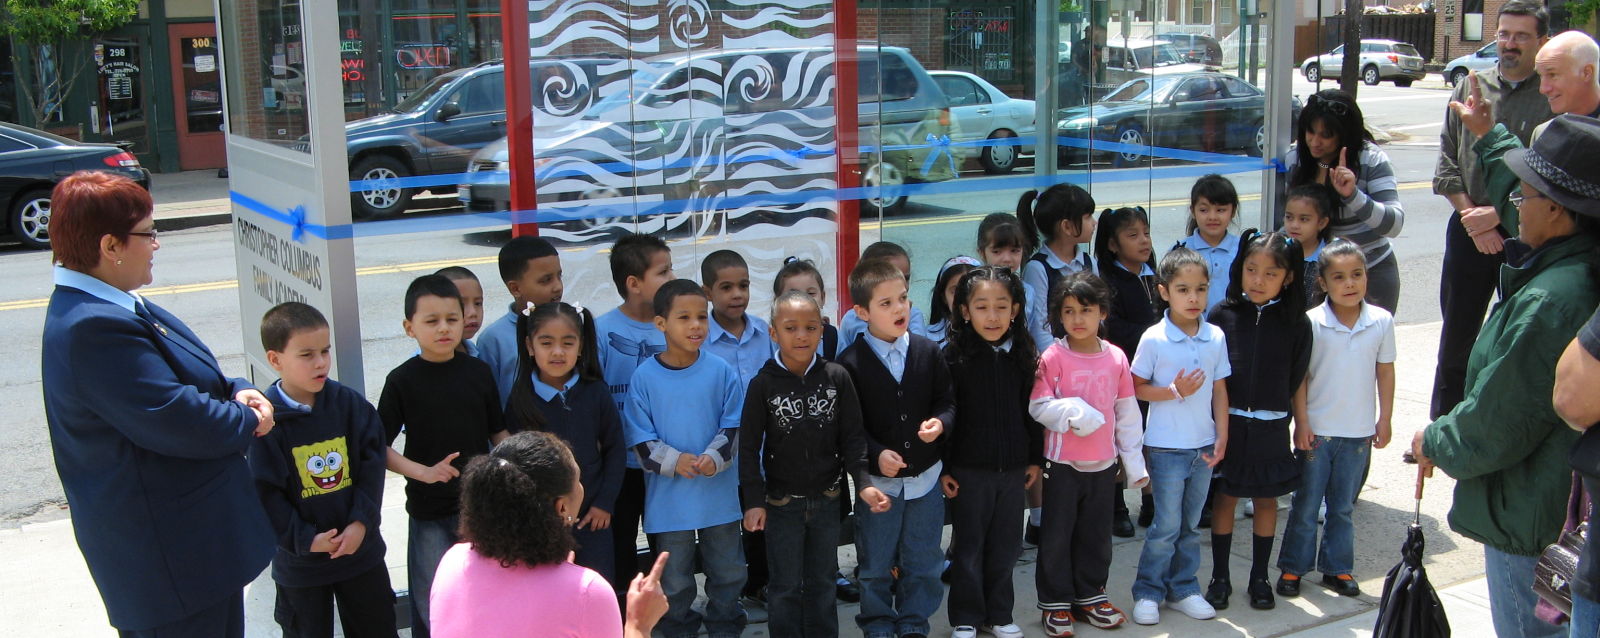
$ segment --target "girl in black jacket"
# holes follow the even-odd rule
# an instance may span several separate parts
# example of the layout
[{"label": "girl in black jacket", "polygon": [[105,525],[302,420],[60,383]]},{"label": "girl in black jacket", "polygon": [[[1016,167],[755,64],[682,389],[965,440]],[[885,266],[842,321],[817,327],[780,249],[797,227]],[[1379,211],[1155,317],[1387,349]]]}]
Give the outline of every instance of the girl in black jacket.
[{"label": "girl in black jacket", "polygon": [[[1107,341],[1120,348],[1131,362],[1144,331],[1161,320],[1166,306],[1157,288],[1160,283],[1156,271],[1148,214],[1143,207],[1124,207],[1116,209],[1106,209],[1101,213],[1094,241],[1094,255],[1099,264],[1099,275],[1111,290],[1111,303],[1105,323]],[[1117,537],[1130,538],[1135,534],[1120,482],[1114,505],[1113,532]],[[1140,525],[1148,528],[1153,520],[1154,506],[1151,493],[1148,486],[1142,491]],[[1141,414],[1148,411],[1148,403],[1140,401]]]},{"label": "girl in black jacket", "polygon": [[1226,380],[1229,403],[1228,453],[1216,468],[1220,477],[1214,485],[1212,544],[1214,571],[1205,599],[1218,609],[1225,609],[1232,590],[1228,568],[1236,504],[1241,497],[1254,500],[1252,566],[1248,589],[1251,607],[1271,610],[1276,602],[1266,576],[1274,539],[1278,496],[1292,492],[1299,484],[1300,468],[1295,460],[1289,423],[1295,396],[1305,378],[1312,350],[1312,328],[1304,310],[1304,288],[1299,280],[1303,266],[1302,245],[1284,232],[1261,233],[1246,231],[1234,262],[1227,295],[1209,319],[1225,333],[1232,373]]},{"label": "girl in black jacket", "polygon": [[943,351],[952,376],[959,411],[946,443],[941,485],[951,507],[953,525],[948,612],[950,624],[959,636],[980,626],[993,626],[995,635],[1022,635],[1011,617],[1014,600],[1012,570],[1021,551],[1023,525],[1017,514],[1024,508],[1025,490],[1039,479],[1043,429],[1028,416],[1027,403],[1038,359],[1022,311],[1025,298],[1021,278],[1006,267],[986,266],[969,271],[957,284],[949,341]]}]

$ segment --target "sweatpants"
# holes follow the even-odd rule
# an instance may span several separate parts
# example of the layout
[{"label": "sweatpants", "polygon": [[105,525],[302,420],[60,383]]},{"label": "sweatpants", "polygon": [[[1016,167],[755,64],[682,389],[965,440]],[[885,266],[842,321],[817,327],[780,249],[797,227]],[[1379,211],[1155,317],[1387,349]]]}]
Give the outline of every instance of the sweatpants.
[{"label": "sweatpants", "polygon": [[1043,507],[1036,573],[1036,586],[1040,610],[1070,611],[1073,605],[1091,605],[1107,600],[1105,590],[1111,561],[1113,498],[1119,496],[1115,490],[1117,466],[1095,472],[1082,472],[1066,464],[1047,461],[1043,468]]},{"label": "sweatpants", "polygon": [[1001,471],[950,467],[948,473],[959,485],[956,497],[948,502],[953,525],[950,553],[950,585],[947,611],[951,626],[1007,625],[1013,622],[1014,591],[1012,572],[1020,555],[1024,523],[1021,515],[1025,502],[1025,469]]}]

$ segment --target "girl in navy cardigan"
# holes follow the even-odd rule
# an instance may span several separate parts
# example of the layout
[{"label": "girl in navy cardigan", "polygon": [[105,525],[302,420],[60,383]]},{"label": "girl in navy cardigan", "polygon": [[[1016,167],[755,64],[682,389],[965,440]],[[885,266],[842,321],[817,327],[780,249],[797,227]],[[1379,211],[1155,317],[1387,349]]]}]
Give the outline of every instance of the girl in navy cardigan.
[{"label": "girl in navy cardigan", "polygon": [[[1110,290],[1109,310],[1105,320],[1106,340],[1123,351],[1130,362],[1135,355],[1139,341],[1145,330],[1159,322],[1166,307],[1159,291],[1148,215],[1143,207],[1124,207],[1116,209],[1106,209],[1101,213],[1094,242],[1094,255],[1099,264],[1099,275]],[[1121,480],[1114,500],[1113,534],[1119,537],[1131,538],[1135,532],[1121,489],[1125,482]],[[1148,528],[1153,520],[1154,508],[1152,493],[1147,485],[1142,492],[1139,523]],[[1140,401],[1141,414],[1147,411],[1149,403]]]},{"label": "girl in navy cardigan", "polygon": [[615,569],[609,521],[623,478],[626,449],[622,439],[621,422],[600,367],[593,317],[587,309],[559,301],[541,305],[527,304],[517,319],[517,341],[520,345],[518,371],[505,414],[509,431],[545,431],[557,435],[570,447],[578,466],[585,497],[579,508],[573,534],[577,543],[574,562],[609,578]]}]

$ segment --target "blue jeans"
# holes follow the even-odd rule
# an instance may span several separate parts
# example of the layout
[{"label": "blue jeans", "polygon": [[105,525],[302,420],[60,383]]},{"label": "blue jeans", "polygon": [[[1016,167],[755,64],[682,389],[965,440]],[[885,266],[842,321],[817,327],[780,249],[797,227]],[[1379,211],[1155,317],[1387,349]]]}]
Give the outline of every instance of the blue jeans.
[{"label": "blue jeans", "polygon": [[[1300,576],[1314,568],[1325,575],[1351,574],[1354,564],[1354,530],[1351,516],[1355,499],[1371,452],[1371,437],[1350,438],[1316,436],[1311,450],[1298,452],[1302,465],[1302,484],[1294,494],[1277,566],[1285,573]],[[1328,506],[1320,547],[1318,544],[1318,509],[1325,499]]]},{"label": "blue jeans", "polygon": [[416,638],[428,638],[429,597],[436,570],[444,554],[459,541],[458,530],[459,518],[455,515],[440,519],[424,521],[410,516],[408,527],[407,569],[409,598],[412,617],[411,635]]},{"label": "blue jeans", "polygon": [[839,495],[768,501],[766,505],[766,552],[769,574],[767,599],[769,614],[768,628],[774,638],[837,637],[839,633],[837,612],[835,606],[835,577],[838,567],[837,550],[840,534]]},{"label": "blue jeans", "polygon": [[[660,581],[670,608],[656,626],[656,632],[668,638],[697,637],[703,624],[708,634],[714,638],[740,635],[748,621],[739,599],[746,577],[740,521],[701,529],[652,534],[657,552],[671,552]],[[705,574],[705,592],[708,600],[704,616],[690,608],[696,597],[695,575],[697,564]]]},{"label": "blue jeans", "polygon": [[[936,486],[925,496],[908,500],[901,496],[893,496],[888,512],[872,513],[866,503],[858,501],[856,508],[859,532],[856,538],[862,595],[857,624],[867,638],[930,632],[929,618],[937,611],[945,592],[940,578],[943,559],[941,545],[944,514],[944,495]],[[896,583],[890,574],[893,567],[900,567],[901,578]]]},{"label": "blue jeans", "polygon": [[1212,445],[1197,449],[1145,448],[1155,513],[1142,549],[1132,593],[1136,600],[1176,601],[1201,593],[1196,575],[1201,559],[1197,527],[1209,488],[1212,471],[1200,455],[1212,453]]},{"label": "blue jeans", "polygon": [[1492,619],[1496,634],[1500,638],[1559,638],[1567,635],[1567,631],[1561,627],[1547,623],[1537,618],[1534,610],[1539,598],[1532,588],[1537,556],[1525,556],[1507,553],[1485,544],[1485,561]]},{"label": "blue jeans", "polygon": [[1569,625],[1569,638],[1594,638],[1600,635],[1600,602],[1595,602],[1578,595],[1574,595]]}]

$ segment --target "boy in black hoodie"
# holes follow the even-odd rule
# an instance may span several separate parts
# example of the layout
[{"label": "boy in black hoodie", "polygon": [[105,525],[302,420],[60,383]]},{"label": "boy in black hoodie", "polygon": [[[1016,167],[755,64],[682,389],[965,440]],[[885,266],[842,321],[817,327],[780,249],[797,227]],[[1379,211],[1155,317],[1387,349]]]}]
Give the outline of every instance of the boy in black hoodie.
[{"label": "boy in black hoodie", "polygon": [[859,404],[851,379],[842,366],[817,357],[817,349],[823,334],[822,312],[814,298],[800,291],[788,291],[773,304],[771,331],[779,352],[762,367],[751,382],[746,395],[740,426],[740,488],[747,532],[767,531],[769,629],[775,637],[834,637],[838,635],[834,596],[840,521],[836,516],[847,471],[860,489],[860,497],[874,513],[887,510],[890,500],[867,479],[866,441]]},{"label": "boy in black hoodie", "polygon": [[394,597],[385,563],[385,547],[379,532],[386,450],[383,426],[374,408],[358,393],[327,378],[330,364],[329,324],[320,312],[304,303],[288,302],[270,309],[263,318],[260,335],[269,363],[281,377],[265,394],[273,402],[278,426],[254,442],[248,456],[262,502],[277,533],[278,549],[271,568],[277,591],[275,617],[286,637],[332,637],[335,598],[346,637],[396,637]]}]

